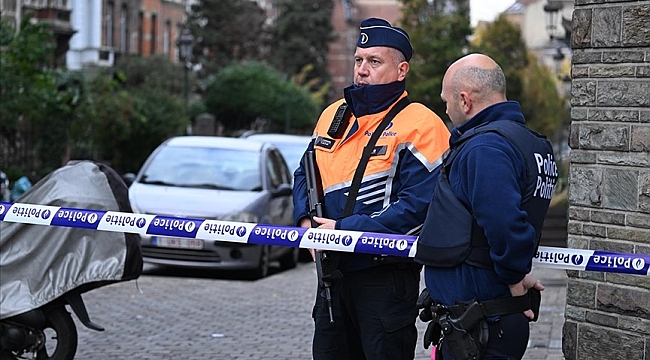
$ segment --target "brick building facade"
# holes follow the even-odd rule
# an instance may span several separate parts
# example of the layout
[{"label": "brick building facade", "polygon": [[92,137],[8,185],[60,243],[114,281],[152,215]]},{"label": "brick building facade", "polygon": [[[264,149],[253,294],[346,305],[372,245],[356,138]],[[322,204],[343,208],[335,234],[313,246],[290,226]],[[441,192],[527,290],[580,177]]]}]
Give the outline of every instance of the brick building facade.
[{"label": "brick building facade", "polygon": [[[572,149],[570,178],[568,240],[569,248],[596,249],[618,252],[650,254],[650,1],[600,0],[575,0],[571,43],[573,50],[571,104],[571,132],[569,142]],[[570,271],[563,334],[563,352],[567,360],[598,359],[629,359],[650,360],[650,277],[610,273]]]},{"label": "brick building facade", "polygon": [[18,29],[22,17],[29,12],[33,13],[36,19],[49,25],[54,34],[57,45],[54,55],[53,65],[59,67],[66,66],[71,69],[76,70],[86,67],[101,66],[112,66],[117,58],[126,55],[134,55],[146,57],[158,54],[163,54],[173,61],[178,61],[178,48],[176,42],[186,19],[186,10],[192,0],[8,0],[0,2],[1,16]]},{"label": "brick building facade", "polygon": [[163,54],[168,56],[171,61],[178,61],[178,48],[175,42],[181,32],[185,19],[185,0],[102,0],[102,26],[101,33],[102,48],[112,51],[116,59],[124,55],[135,55],[146,57],[158,54]]},{"label": "brick building facade", "polygon": [[151,0],[141,0],[142,2],[138,15],[140,26],[138,30],[138,37],[141,39],[140,46],[137,50],[138,54],[142,56],[148,56],[156,54],[168,54],[170,59],[174,60],[178,59],[178,48],[174,41],[180,36],[183,25],[185,8],[182,0],[169,1]]}]

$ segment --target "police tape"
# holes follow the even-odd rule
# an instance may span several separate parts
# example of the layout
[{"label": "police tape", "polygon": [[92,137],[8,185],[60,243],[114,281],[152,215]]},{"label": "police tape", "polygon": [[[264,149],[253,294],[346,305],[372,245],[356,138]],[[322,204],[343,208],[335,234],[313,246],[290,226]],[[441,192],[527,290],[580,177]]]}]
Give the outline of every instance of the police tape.
[{"label": "police tape", "polygon": [[[331,230],[214,220],[183,218],[145,214],[140,214],[18,203],[0,202],[0,221],[29,224],[87,229],[113,232],[134,233],[152,237],[152,246],[169,247],[169,246],[182,247],[186,239],[308,248],[359,253],[408,257],[414,257],[417,246],[417,236],[341,230]],[[571,249],[540,246],[532,262],[541,267],[574,270],[650,275],[650,255],[621,253],[592,250]]]}]

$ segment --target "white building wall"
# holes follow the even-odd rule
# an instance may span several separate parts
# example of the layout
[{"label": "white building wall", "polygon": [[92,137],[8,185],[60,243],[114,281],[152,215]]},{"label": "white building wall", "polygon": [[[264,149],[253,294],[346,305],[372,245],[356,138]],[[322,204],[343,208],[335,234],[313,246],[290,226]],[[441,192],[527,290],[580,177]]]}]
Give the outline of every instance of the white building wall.
[{"label": "white building wall", "polygon": [[70,48],[66,55],[67,68],[71,70],[78,70],[84,67],[102,65],[112,65],[112,57],[105,61],[100,61],[99,53],[101,46],[101,24],[102,0],[70,0],[71,16],[71,25],[76,32],[70,40]]},{"label": "white building wall", "polygon": [[517,2],[504,12],[510,20],[517,24],[520,28],[523,40],[530,51],[534,53],[539,63],[547,67],[559,75],[566,76],[567,72],[565,68],[570,68],[572,52],[568,44],[567,34],[562,24],[562,18],[571,20],[573,12],[574,6],[573,0],[552,0],[561,3],[562,7],[558,14],[558,18],[556,24],[557,28],[557,32],[553,40],[550,39],[550,35],[547,29],[548,15],[544,10],[549,0],[536,0],[526,2],[527,5]]},{"label": "white building wall", "polygon": [[[524,29],[522,29],[522,35],[530,49],[536,50],[549,45],[549,35],[546,28],[547,15],[544,11],[544,6],[548,4],[546,0],[541,0],[526,6],[525,12]],[[572,20],[573,6],[573,1],[562,1],[563,6],[558,15],[559,18],[557,23],[558,29],[557,38],[565,38],[566,34],[561,22],[561,18]]]},{"label": "white building wall", "polygon": [[546,1],[538,1],[525,7],[524,20],[523,24],[522,35],[529,49],[536,50],[548,46],[549,36],[546,30],[546,15],[543,9],[546,4]]}]

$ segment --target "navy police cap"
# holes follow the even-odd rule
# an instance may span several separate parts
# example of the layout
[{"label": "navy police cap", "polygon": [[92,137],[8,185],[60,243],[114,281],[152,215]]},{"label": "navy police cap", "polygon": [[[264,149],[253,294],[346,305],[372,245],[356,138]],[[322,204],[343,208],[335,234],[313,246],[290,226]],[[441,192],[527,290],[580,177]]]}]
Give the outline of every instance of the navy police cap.
[{"label": "navy police cap", "polygon": [[408,34],[401,28],[391,26],[389,22],[383,19],[375,18],[369,18],[362,21],[360,25],[360,34],[357,43],[357,47],[366,48],[378,46],[384,46],[394,48],[398,50],[404,54],[406,61],[410,61],[413,53],[413,49]]}]

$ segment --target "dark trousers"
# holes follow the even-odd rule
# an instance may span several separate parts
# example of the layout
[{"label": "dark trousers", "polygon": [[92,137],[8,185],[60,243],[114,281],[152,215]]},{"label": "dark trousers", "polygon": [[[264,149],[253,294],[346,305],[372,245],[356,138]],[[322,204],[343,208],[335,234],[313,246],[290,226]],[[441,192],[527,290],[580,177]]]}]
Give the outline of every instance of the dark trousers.
[{"label": "dark trousers", "polygon": [[[510,360],[521,359],[525,353],[529,337],[529,320],[521,313],[502,315],[498,321],[489,324],[489,338],[487,348],[481,360]],[[445,345],[443,339],[443,360],[454,360]]]},{"label": "dark trousers", "polygon": [[313,342],[313,360],[412,360],[415,355],[415,348],[417,340],[417,331],[415,323],[418,312],[416,306],[419,289],[420,269],[414,264],[391,264],[378,266],[346,274],[332,285],[331,292],[333,305],[334,323],[330,323],[329,313],[323,298],[318,291],[312,315],[315,322],[315,330]]}]

